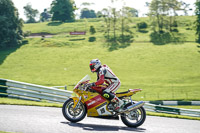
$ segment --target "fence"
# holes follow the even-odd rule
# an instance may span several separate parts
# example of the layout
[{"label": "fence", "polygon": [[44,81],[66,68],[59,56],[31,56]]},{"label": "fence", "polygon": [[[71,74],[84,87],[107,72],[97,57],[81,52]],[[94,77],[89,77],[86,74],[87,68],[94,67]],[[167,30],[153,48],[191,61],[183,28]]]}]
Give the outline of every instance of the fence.
[{"label": "fence", "polygon": [[152,92],[143,92],[139,93],[136,95],[134,95],[134,98],[140,100],[156,101],[159,100],[196,100],[194,101],[199,100],[200,96],[200,91],[183,92],[181,91],[171,92],[169,89],[169,92],[160,92],[156,93]]},{"label": "fence", "polygon": [[62,103],[68,99],[70,96],[71,98],[72,93],[71,91],[63,90],[52,87],[49,87],[38,85],[27,83],[10,80],[2,79],[0,79],[0,90],[1,96],[5,96],[24,99],[30,100],[34,100],[37,101],[44,100],[56,102],[62,102]]},{"label": "fence", "polygon": [[153,112],[164,113],[173,114],[182,115],[196,117],[200,117],[200,111],[197,111],[186,109],[175,108],[163,106],[151,104],[145,103],[144,108],[149,111]]}]

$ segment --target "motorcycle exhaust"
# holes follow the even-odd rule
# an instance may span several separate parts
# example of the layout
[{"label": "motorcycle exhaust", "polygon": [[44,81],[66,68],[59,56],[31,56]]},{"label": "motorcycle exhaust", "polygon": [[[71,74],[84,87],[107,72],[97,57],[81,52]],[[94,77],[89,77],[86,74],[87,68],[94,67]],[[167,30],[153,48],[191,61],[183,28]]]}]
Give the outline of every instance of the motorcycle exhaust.
[{"label": "motorcycle exhaust", "polygon": [[126,113],[139,108],[145,104],[145,102],[141,101],[128,107],[127,108],[127,109],[122,112],[125,113]]}]

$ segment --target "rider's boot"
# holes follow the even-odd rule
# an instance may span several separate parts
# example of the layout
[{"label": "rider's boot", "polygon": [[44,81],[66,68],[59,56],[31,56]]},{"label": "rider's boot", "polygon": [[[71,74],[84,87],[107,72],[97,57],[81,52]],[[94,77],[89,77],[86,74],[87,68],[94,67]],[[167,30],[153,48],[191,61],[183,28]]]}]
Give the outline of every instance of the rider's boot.
[{"label": "rider's boot", "polygon": [[119,112],[123,110],[123,108],[124,102],[116,96],[110,101],[116,103],[117,105],[117,106],[114,110]]}]

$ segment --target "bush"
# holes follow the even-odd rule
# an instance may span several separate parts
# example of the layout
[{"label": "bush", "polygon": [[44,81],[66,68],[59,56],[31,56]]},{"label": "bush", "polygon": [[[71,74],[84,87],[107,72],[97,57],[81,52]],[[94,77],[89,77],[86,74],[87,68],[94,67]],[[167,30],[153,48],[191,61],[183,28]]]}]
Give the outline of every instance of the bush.
[{"label": "bush", "polygon": [[191,28],[187,27],[186,30],[193,30]]},{"label": "bush", "polygon": [[148,24],[145,22],[139,22],[141,23],[137,23],[137,27],[139,30],[144,29],[148,27]]},{"label": "bush", "polygon": [[171,42],[171,36],[169,32],[164,32],[162,33],[158,32],[154,32],[150,34],[151,42],[157,45],[163,45]]},{"label": "bush", "polygon": [[174,28],[176,29],[172,29],[171,32],[179,32],[178,29]]},{"label": "bush", "polygon": [[94,27],[95,26],[90,26],[90,32],[92,35],[96,33],[96,31]]},{"label": "bush", "polygon": [[89,37],[89,42],[93,42],[96,41],[96,37]]},{"label": "bush", "polygon": [[23,34],[24,37],[26,37],[30,36],[31,32],[32,31],[25,31]]},{"label": "bush", "polygon": [[150,39],[150,41],[156,45],[164,45],[172,42],[175,43],[182,43],[186,40],[184,40],[185,38],[186,37],[182,36],[179,34],[175,32],[174,33],[172,32],[166,32],[162,31],[161,33],[159,32],[155,32],[157,31],[153,32],[150,34],[151,41]]}]

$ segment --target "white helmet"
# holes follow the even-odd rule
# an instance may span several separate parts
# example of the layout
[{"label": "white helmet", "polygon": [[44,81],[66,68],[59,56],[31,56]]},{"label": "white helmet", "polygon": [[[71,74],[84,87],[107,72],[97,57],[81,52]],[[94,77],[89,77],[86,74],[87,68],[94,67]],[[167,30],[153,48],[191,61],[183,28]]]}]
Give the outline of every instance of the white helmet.
[{"label": "white helmet", "polygon": [[91,72],[97,72],[97,70],[101,67],[101,63],[99,59],[94,59],[90,61],[90,66]]}]

